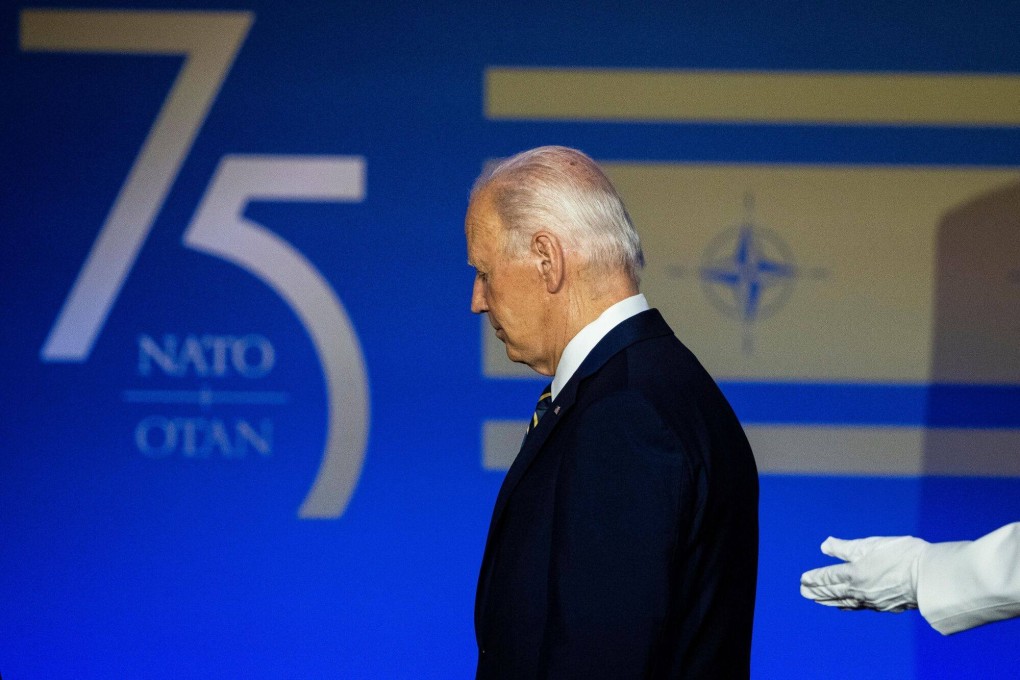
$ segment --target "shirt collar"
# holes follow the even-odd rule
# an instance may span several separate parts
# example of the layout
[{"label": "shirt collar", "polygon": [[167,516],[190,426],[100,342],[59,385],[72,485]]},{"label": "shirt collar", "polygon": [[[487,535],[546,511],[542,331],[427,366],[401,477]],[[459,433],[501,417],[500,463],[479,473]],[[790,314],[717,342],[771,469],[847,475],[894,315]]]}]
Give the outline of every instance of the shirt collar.
[{"label": "shirt collar", "polygon": [[570,379],[594,347],[612,330],[618,325],[629,318],[650,308],[645,296],[640,293],[620,301],[606,309],[601,315],[578,332],[565,347],[559,361],[551,387],[552,399],[556,399],[560,391]]}]

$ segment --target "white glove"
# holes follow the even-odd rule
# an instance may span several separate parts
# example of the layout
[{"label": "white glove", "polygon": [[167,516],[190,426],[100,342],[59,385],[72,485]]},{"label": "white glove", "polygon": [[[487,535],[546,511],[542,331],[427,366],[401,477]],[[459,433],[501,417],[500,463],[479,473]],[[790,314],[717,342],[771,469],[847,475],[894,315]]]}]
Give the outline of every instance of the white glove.
[{"label": "white glove", "polygon": [[824,605],[850,609],[872,609],[880,611],[900,612],[917,607],[918,562],[921,556],[930,546],[925,540],[909,536],[895,537],[874,537],[855,540],[846,540],[829,537],[821,545],[822,553],[845,560],[845,563],[811,570],[802,574],[800,591],[803,596]]}]

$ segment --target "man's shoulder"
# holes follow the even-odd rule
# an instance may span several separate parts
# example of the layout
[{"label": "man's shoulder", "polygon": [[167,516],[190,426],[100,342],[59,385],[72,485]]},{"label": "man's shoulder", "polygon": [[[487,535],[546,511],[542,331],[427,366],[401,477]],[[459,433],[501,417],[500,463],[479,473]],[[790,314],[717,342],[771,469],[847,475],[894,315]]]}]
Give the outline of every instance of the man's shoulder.
[{"label": "man's shoulder", "polygon": [[660,411],[686,410],[695,402],[716,401],[722,397],[715,383],[692,352],[679,340],[657,310],[651,309],[625,320],[604,337],[590,353],[561,394],[565,395],[564,405],[576,405],[575,412],[607,396],[618,393],[628,394],[633,398],[639,397]]},{"label": "man's shoulder", "polygon": [[[573,415],[589,420],[593,414],[618,422],[631,417],[629,409],[652,411],[665,422],[672,422],[676,413],[689,410],[694,395],[705,391],[704,379],[690,362],[681,345],[674,336],[647,339],[629,346],[614,355],[580,381],[577,389]],[[616,405],[608,411],[600,406],[608,403]]]},{"label": "man's shoulder", "polygon": [[641,402],[656,411],[663,420],[675,429],[696,429],[705,424],[706,419],[733,426],[736,422],[731,406],[714,380],[691,351],[673,334],[646,338],[631,344],[607,359],[601,366],[591,372],[578,384],[576,398],[579,411],[612,395]]},{"label": "man's shoulder", "polygon": [[652,360],[656,352],[665,352],[671,355],[677,355],[684,348],[657,309],[652,308],[631,316],[615,326],[591,349],[579,368],[578,373],[585,377],[604,370],[614,362],[619,362],[621,355],[630,355],[631,359]]},{"label": "man's shoulder", "polygon": [[622,348],[589,374],[590,387],[597,389],[632,390],[655,393],[662,390],[673,391],[691,383],[713,382],[694,354],[675,336],[671,333],[642,338]]}]

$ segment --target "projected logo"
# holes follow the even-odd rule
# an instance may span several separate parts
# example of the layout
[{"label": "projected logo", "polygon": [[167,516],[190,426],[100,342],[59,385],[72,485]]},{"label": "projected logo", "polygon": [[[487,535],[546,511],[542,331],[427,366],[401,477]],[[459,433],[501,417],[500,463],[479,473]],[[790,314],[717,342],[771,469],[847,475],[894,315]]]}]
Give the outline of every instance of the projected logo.
[{"label": "projected logo", "polygon": [[706,248],[699,272],[704,294],[716,309],[747,324],[768,318],[786,303],[793,291],[797,276],[797,270],[790,249],[775,232],[751,223],[746,223],[718,235]]},{"label": "projected logo", "polygon": [[[40,352],[43,362],[85,362],[88,357],[247,34],[254,17],[246,12],[209,12],[24,10],[21,14],[20,45],[24,51],[183,56],[182,67]],[[361,157],[228,155],[222,158],[183,237],[184,246],[238,266],[262,281],[290,306],[310,336],[322,365],[329,407],[325,447],[317,475],[298,512],[303,518],[333,518],[342,516],[361,474],[369,420],[367,379],[359,340],[338,296],[318,270],[287,241],[243,216],[249,201],[361,202],[365,194],[365,161]],[[275,363],[275,348],[265,336],[252,333],[243,335],[171,335],[158,338],[139,337],[139,374],[156,369],[168,375],[190,375],[200,378],[220,377],[230,372],[250,378],[267,376]],[[134,430],[135,446],[148,455],[231,453],[250,450],[265,455],[272,451],[271,422],[148,415]],[[285,400],[287,395],[265,392],[226,393],[204,386],[192,391],[125,392],[124,400],[148,403],[196,403],[208,409],[219,403]]]},{"label": "projected logo", "polygon": [[[703,294],[713,308],[725,316],[738,321],[742,330],[741,348],[746,355],[754,352],[754,329],[757,324],[774,316],[788,304],[800,280],[823,280],[829,275],[826,269],[814,267],[805,268],[798,265],[792,249],[777,231],[761,225],[754,217],[754,197],[748,193],[744,202],[748,217],[739,225],[726,229],[711,239],[705,248],[697,272]],[[686,267],[674,266],[670,270],[675,277],[685,276]]]},{"label": "projected logo", "polygon": [[203,415],[179,415],[153,414],[142,418],[135,428],[134,439],[137,450],[148,458],[166,458],[176,455],[192,459],[224,458],[239,459],[254,454],[269,457],[273,452],[273,419],[261,416],[258,420],[235,416],[229,420],[214,416],[215,408],[222,405],[251,407],[281,405],[289,401],[288,393],[248,389],[214,389],[211,382],[239,378],[245,381],[259,381],[269,376],[275,366],[276,350],[268,338],[259,334],[233,335],[189,335],[166,334],[158,339],[146,334],[138,336],[138,354],[137,373],[142,377],[162,376],[172,380],[201,381],[199,389],[125,390],[123,400],[128,403],[168,407],[186,405],[199,408]]}]

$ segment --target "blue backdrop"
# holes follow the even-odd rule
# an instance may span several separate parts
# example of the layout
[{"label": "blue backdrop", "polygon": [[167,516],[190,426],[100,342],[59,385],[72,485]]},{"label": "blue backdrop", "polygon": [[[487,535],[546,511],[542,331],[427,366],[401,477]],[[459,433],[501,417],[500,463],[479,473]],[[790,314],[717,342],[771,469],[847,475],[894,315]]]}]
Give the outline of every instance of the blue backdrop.
[{"label": "blue backdrop", "polygon": [[[576,146],[603,162],[971,168],[1020,166],[1020,127],[1015,123],[956,125],[768,121],[528,119],[485,115],[486,73],[492,67],[975,74],[1018,76],[1020,5],[1010,2],[799,3],[795,2],[505,3],[251,2],[215,4],[218,14],[194,13],[196,3],[91,3],[92,10],[67,15],[63,5],[6,7],[0,14],[0,404],[0,671],[5,678],[470,677],[474,670],[473,596],[489,515],[503,472],[483,465],[483,429],[487,420],[527,418],[542,381],[487,373],[479,322],[468,310],[472,273],[465,262],[462,219],[471,183],[487,160],[548,142]],[[1020,481],[1007,460],[1000,473],[961,477],[762,469],[760,572],[753,657],[756,678],[1015,678],[1020,622],[1006,622],[943,639],[917,616],[838,612],[800,598],[798,574],[827,561],[816,549],[824,537],[911,533],[935,540],[973,538],[1020,517]],[[1015,378],[936,387],[929,381],[776,380],[719,376],[741,419],[750,426],[843,425],[971,428],[1001,434],[1020,430],[1020,389]]]}]

